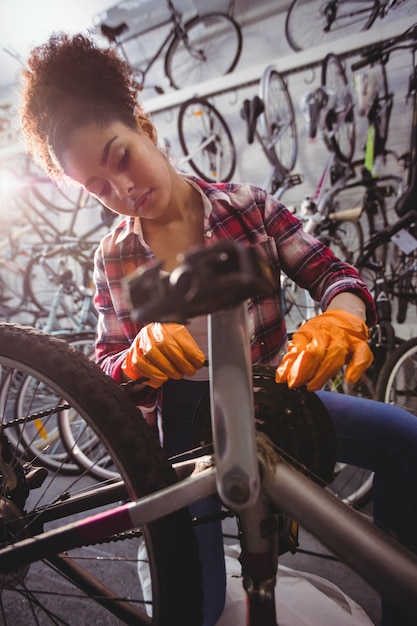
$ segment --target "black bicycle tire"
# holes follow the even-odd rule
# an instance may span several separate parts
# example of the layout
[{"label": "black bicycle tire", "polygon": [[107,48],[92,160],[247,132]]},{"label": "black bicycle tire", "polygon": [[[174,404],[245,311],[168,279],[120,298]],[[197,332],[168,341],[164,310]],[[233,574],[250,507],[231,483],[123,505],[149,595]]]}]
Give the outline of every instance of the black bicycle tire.
[{"label": "black bicycle tire", "polygon": [[[77,454],[78,449],[72,450],[63,436],[63,423],[68,418],[67,411],[60,411],[56,418],[52,416],[38,419],[37,425],[30,433],[25,431],[25,425],[21,426],[17,424],[11,437],[12,443],[20,449],[27,460],[52,470],[75,475],[86,469],[86,466],[80,463],[81,454]],[[89,331],[78,332],[55,333],[54,336],[64,340],[73,347],[80,349],[80,344],[87,343],[94,346],[95,332]],[[25,413],[24,409],[26,405],[24,396],[28,387],[31,383],[32,377],[28,373],[22,377],[16,393],[15,406],[15,418],[19,417]],[[0,388],[0,405],[2,402],[2,393],[7,391],[9,383],[7,373],[3,378]],[[101,479],[107,477],[98,471],[91,473]],[[65,404],[58,397],[57,404]],[[35,411],[33,405],[30,410]],[[44,433],[42,439],[41,429]]]},{"label": "black bicycle tire", "polygon": [[[206,28],[206,25],[211,25],[213,21],[217,22],[208,39],[210,45],[216,54],[216,58],[219,54],[222,59],[222,68],[215,67],[214,72],[208,71],[207,60],[199,64],[203,71],[196,76],[189,66],[183,71],[184,80],[178,78],[174,64],[175,56],[177,56],[183,41],[182,37],[178,34],[174,37],[169,46],[165,58],[165,72],[172,86],[178,89],[197,84],[202,81],[216,78],[220,75],[226,75],[234,70],[240,58],[242,49],[242,33],[239,25],[230,15],[223,13],[214,12],[192,18],[184,26],[185,35],[189,36],[192,30],[198,33],[202,27]],[[219,34],[221,27],[219,29],[219,24],[223,24],[229,31],[227,39],[230,44],[232,34],[234,38],[234,47],[229,58],[227,57],[226,47],[219,39]],[[187,58],[193,58],[187,51]]]},{"label": "black bicycle tire", "polygon": [[[348,80],[342,64],[338,56],[333,53],[329,53],[324,59],[322,65],[322,71],[321,84],[325,87],[329,87],[329,69],[332,65],[336,67],[337,71],[337,75],[343,83],[344,93],[342,94],[339,85],[336,90],[337,103],[341,100],[343,111],[350,108],[343,123],[336,132],[334,131],[332,115],[328,113],[326,116],[326,127],[329,134],[329,138],[330,144],[336,155],[339,160],[345,163],[351,162],[355,149],[355,125],[353,109],[353,100],[349,90]],[[342,145],[340,135],[343,139],[344,130],[346,129],[346,135],[349,147],[346,151]]]},{"label": "black bicycle tire", "polygon": [[[129,396],[94,363],[79,351],[72,348],[64,341],[31,328],[12,324],[0,323],[1,365],[22,369],[43,381],[59,392],[85,417],[102,439],[116,462],[131,498],[143,497],[176,482],[176,475],[163,450],[153,429],[148,426]],[[200,622],[202,593],[200,581],[196,541],[188,511],[181,510],[146,526],[144,531],[149,547],[148,554],[152,560],[152,571],[155,575],[154,590],[159,599],[154,611],[153,624],[169,626],[178,623],[194,626]],[[109,596],[106,603],[112,606],[112,612],[127,624],[150,624],[149,620],[142,610],[137,620],[125,617],[119,612],[120,602]],[[102,592],[89,580],[80,580],[77,586],[81,589],[89,589],[88,596]],[[72,618],[79,624],[79,615],[77,611]],[[60,556],[52,556],[53,563],[60,561]],[[5,564],[9,568],[11,562],[9,554]],[[63,570],[68,559],[68,554],[63,563]],[[66,612],[66,622],[71,616]]]},{"label": "black bicycle tire", "polygon": [[[285,35],[288,43],[293,50],[298,51],[305,50],[317,45],[328,43],[345,36],[369,29],[371,27],[378,15],[379,3],[377,0],[372,0],[372,5],[369,9],[369,15],[365,14],[364,23],[357,21],[352,21],[352,17],[347,15],[346,23],[340,23],[340,30],[334,30],[326,33],[325,27],[326,23],[325,18],[320,16],[320,7],[329,3],[323,3],[323,0],[293,0],[286,14],[285,27]],[[354,0],[351,4],[349,0],[338,4],[350,4],[357,5]],[[305,12],[307,7],[307,15]]]},{"label": "black bicycle tire", "polygon": [[[198,119],[202,119],[201,112],[205,110],[208,114],[210,125],[214,117],[221,129],[222,135],[225,139],[226,151],[224,149],[221,141],[214,146],[208,145],[206,150],[202,151],[204,166],[205,164],[205,156],[209,158],[208,167],[202,167],[197,161],[195,157],[187,160],[189,165],[199,177],[207,182],[227,182],[232,179],[236,166],[237,156],[234,141],[228,125],[223,117],[214,105],[213,105],[204,98],[195,97],[189,99],[182,103],[178,116],[178,133],[180,142],[183,152],[186,158],[189,154],[195,154],[198,149],[199,144],[208,138],[200,134],[200,126],[197,131],[196,144],[190,147],[190,142],[192,139],[189,129],[186,130],[186,120],[189,115],[193,116],[196,107],[199,113]],[[229,154],[226,158],[226,167],[219,173],[216,167],[210,167],[211,164],[210,157],[220,149],[223,154]]]},{"label": "black bicycle tire", "polygon": [[[404,408],[410,412],[417,416],[417,411],[411,407],[409,403],[405,405],[401,400],[401,397],[407,397],[407,393],[405,390],[399,397],[398,392],[393,397],[392,393],[393,377],[397,376],[399,370],[407,359],[417,354],[417,337],[413,337],[408,340],[403,341],[391,354],[385,363],[379,375],[376,387],[376,399],[382,402],[389,403],[393,403]],[[415,373],[414,378],[413,382],[415,382]],[[415,389],[414,396],[415,397]]]},{"label": "black bicycle tire", "polygon": [[[375,121],[377,142],[380,144],[375,147],[375,154],[384,156],[385,152],[385,148],[388,138],[389,129],[391,114],[393,103],[393,94],[390,93],[388,87],[388,81],[385,63],[380,62],[382,82],[379,83],[378,95],[377,97],[379,102],[383,101],[383,109],[378,109]],[[383,112],[383,116],[379,117],[378,113],[382,110]]]},{"label": "black bicycle tire", "polygon": [[[296,162],[298,150],[298,140],[296,122],[296,118],[293,103],[284,77],[272,66],[268,66],[264,72],[261,78],[259,90],[259,95],[264,105],[264,110],[260,117],[260,122],[263,134],[266,139],[266,144],[267,154],[272,152],[271,164],[278,162],[279,166],[287,175],[294,167]],[[280,133],[280,126],[282,123],[281,115],[283,111],[287,116],[284,126],[286,127],[284,140],[288,137],[287,129],[289,132],[289,138],[290,150],[285,150],[286,154],[284,155],[285,142],[277,140],[277,128],[279,137]],[[277,89],[272,85],[277,85],[279,94],[283,96],[284,106],[278,111],[276,107],[280,104],[281,100],[277,99]]]},{"label": "black bicycle tire", "polygon": [[408,306],[410,302],[410,298],[412,283],[412,273],[406,273],[403,277],[399,278],[399,279],[395,286],[395,291],[397,302],[397,313],[396,315],[397,323],[402,324],[406,321]]}]

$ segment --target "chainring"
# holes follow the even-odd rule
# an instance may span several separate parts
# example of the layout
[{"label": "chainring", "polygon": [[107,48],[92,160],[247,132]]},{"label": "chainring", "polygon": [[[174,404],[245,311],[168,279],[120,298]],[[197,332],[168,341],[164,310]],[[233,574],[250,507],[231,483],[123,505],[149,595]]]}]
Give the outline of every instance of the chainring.
[{"label": "chainring", "polygon": [[[256,428],[267,435],[278,449],[281,455],[317,482],[329,484],[332,480],[336,459],[336,439],[333,424],[325,406],[315,393],[307,391],[304,387],[291,389],[285,384],[275,383],[275,366],[253,366],[254,403]],[[209,391],[201,399],[195,411],[193,422],[193,446],[211,446],[212,440]]]}]

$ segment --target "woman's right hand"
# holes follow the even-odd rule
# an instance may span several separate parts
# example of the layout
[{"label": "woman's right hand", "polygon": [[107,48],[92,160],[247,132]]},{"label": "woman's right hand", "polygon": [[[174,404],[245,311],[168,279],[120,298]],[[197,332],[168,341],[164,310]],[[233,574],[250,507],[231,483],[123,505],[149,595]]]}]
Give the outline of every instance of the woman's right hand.
[{"label": "woman's right hand", "polygon": [[148,379],[145,384],[155,388],[160,387],[168,378],[181,379],[184,375],[193,376],[204,364],[205,358],[203,353],[185,326],[173,323],[155,323],[144,326],[137,335],[127,353],[122,369],[126,376],[133,380],[143,377]]}]

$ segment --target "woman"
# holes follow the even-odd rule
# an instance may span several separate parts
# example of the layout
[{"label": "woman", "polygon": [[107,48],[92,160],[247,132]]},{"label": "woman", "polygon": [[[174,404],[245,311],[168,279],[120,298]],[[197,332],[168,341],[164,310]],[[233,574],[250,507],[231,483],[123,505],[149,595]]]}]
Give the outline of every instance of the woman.
[{"label": "woman", "polygon": [[[137,388],[140,405],[149,419],[157,412],[161,416],[163,443],[169,454],[176,455],[191,446],[191,419],[197,403],[207,388],[207,327],[205,318],[197,318],[187,326],[153,323],[143,327],[131,320],[122,280],[137,268],[159,260],[167,273],[177,267],[178,255],[198,246],[209,246],[227,237],[255,247],[267,259],[277,283],[273,295],[248,302],[252,363],[276,365],[276,380],[294,386],[306,384],[309,390],[317,390],[347,362],[346,378],[354,383],[373,360],[367,344],[368,328],[376,322],[372,297],[355,269],[335,258],[329,249],[303,231],[301,224],[282,204],[262,190],[246,184],[212,184],[178,173],[158,148],[156,129],[138,102],[138,87],[128,66],[111,50],[100,49],[89,39],[79,35],[72,38],[59,33],[31,53],[23,78],[21,115],[23,133],[29,153],[54,181],[70,180],[81,186],[124,219],[103,239],[95,255],[96,306],[99,314],[96,354],[99,365],[118,382],[147,377]],[[338,442],[338,460],[375,471],[374,516],[376,523],[393,533],[412,550],[417,552],[417,419],[396,407],[348,396],[318,391],[333,420]],[[214,625],[222,611],[225,594],[225,580],[220,523],[198,526],[205,593],[204,626]],[[304,324],[287,347],[287,333],[281,309],[280,271],[308,290],[324,312]],[[406,619],[383,602],[383,624],[407,624]],[[206,499],[192,509],[195,515],[216,511],[217,503]]]}]

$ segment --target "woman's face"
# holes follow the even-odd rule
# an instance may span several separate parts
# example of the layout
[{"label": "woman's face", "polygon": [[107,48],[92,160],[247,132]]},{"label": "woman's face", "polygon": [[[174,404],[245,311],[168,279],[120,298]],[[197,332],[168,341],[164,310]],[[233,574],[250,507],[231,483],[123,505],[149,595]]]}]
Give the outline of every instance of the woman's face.
[{"label": "woman's face", "polygon": [[171,193],[171,170],[167,161],[155,144],[156,136],[153,125],[147,120],[143,120],[137,130],[132,129],[120,122],[115,122],[103,128],[93,124],[75,130],[69,138],[68,146],[63,153],[62,160],[66,174],[99,200],[108,208],[122,215],[153,219],[161,217],[169,204]]}]

